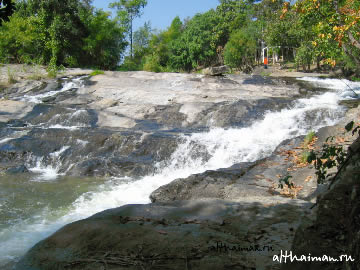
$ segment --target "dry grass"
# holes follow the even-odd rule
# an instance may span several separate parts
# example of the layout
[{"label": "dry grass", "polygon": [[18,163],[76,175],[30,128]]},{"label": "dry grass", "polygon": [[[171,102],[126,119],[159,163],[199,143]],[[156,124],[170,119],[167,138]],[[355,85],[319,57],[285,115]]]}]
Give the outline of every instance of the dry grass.
[{"label": "dry grass", "polygon": [[7,69],[7,82],[9,85],[13,84],[17,82],[15,78],[16,74],[14,70],[12,70],[9,66]]}]

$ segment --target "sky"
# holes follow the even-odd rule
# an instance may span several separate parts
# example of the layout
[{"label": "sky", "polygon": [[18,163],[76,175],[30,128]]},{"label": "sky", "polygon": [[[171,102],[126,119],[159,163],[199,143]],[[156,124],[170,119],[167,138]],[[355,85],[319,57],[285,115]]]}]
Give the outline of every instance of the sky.
[{"label": "sky", "polygon": [[[139,18],[134,19],[134,30],[144,25],[144,23],[150,21],[152,29],[165,30],[171,23],[173,19],[177,16],[179,16],[181,20],[185,19],[187,17],[191,17],[198,13],[202,13],[207,11],[218,6],[220,0],[148,0],[148,4],[143,10],[143,15]],[[110,2],[114,2],[114,0],[93,0],[93,5],[98,8],[101,8],[105,10],[109,10],[108,6]]]}]

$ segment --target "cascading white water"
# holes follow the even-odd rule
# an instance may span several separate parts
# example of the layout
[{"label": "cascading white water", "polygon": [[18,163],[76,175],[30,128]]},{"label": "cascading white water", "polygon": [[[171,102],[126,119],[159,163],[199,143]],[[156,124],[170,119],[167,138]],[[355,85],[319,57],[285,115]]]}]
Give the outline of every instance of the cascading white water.
[{"label": "cascading white water", "polygon": [[314,77],[305,77],[297,79],[300,80],[309,82],[318,87],[321,87],[335,90],[340,94],[341,98],[346,99],[359,98],[360,96],[360,83],[358,82],[354,82],[344,79],[321,79]]},{"label": "cascading white water", "polygon": [[[33,181],[49,181],[54,180],[60,175],[64,175],[60,173],[59,172],[60,168],[62,164],[61,160],[61,156],[64,152],[70,148],[70,146],[63,146],[60,150],[49,154],[49,160],[46,162],[44,162],[44,157],[32,157],[31,155],[27,163],[28,170],[36,174],[36,175],[33,179]],[[35,166],[31,166],[34,160],[32,159],[35,159]]]},{"label": "cascading white water", "polygon": [[18,257],[38,241],[46,237],[67,223],[84,218],[103,210],[131,203],[149,203],[149,196],[151,192],[162,185],[166,184],[177,178],[183,178],[195,173],[227,167],[239,162],[253,161],[270,155],[277,145],[286,139],[305,134],[311,130],[316,130],[324,126],[335,124],[343,115],[344,109],[337,104],[341,98],[340,92],[329,92],[307,99],[298,99],[291,108],[284,109],[279,112],[267,112],[262,119],[255,122],[250,126],[245,128],[231,128],[227,129],[215,128],[207,132],[193,134],[179,138],[180,142],[176,150],[169,160],[157,163],[157,173],[142,178],[136,181],[130,178],[116,179],[109,180],[106,184],[101,185],[96,192],[89,192],[82,195],[75,201],[67,212],[59,217],[55,218],[45,210],[42,214],[8,228],[0,233],[0,264]]},{"label": "cascading white water", "polygon": [[29,132],[25,130],[19,130],[21,131],[16,131],[9,137],[4,138],[0,140],[0,144],[2,144],[17,138],[19,138],[26,135]]},{"label": "cascading white water", "polygon": [[42,103],[44,98],[46,98],[54,96],[60,93],[68,91],[75,88],[79,88],[83,86],[83,81],[86,76],[83,76],[76,78],[69,81],[65,81],[62,85],[62,88],[58,90],[50,91],[36,95],[29,95],[27,94],[21,97],[20,100],[23,101],[34,103]]}]

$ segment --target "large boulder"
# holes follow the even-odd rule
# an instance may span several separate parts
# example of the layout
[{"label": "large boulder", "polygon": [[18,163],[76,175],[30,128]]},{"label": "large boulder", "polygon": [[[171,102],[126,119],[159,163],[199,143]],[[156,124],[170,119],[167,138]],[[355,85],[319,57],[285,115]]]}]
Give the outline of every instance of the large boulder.
[{"label": "large boulder", "polygon": [[278,254],[280,250],[289,249],[296,229],[304,213],[304,209],[309,208],[310,204],[302,200],[280,199],[253,197],[243,201],[206,200],[198,201],[181,201],[163,204],[159,203],[144,205],[128,205],[99,213],[87,219],[75,222],[64,227],[48,238],[35,245],[17,265],[15,270],[92,269],[171,269],[175,270],[192,269],[279,269],[281,265],[272,261],[273,255]]},{"label": "large boulder", "polygon": [[[195,200],[201,198],[217,198],[229,200],[236,200],[240,198],[246,201],[247,197],[257,196],[270,197],[276,195],[280,195],[280,189],[278,188],[280,176],[286,176],[294,165],[292,159],[283,154],[293,150],[295,146],[299,146],[303,140],[303,137],[299,137],[285,141],[277,147],[272,155],[256,162],[245,162],[236,164],[229,168],[219,169],[215,171],[207,171],[203,173],[192,175],[186,178],[180,178],[160,187],[151,193],[150,198],[152,202],[168,202],[178,200]],[[307,168],[299,168],[295,170],[297,174],[293,174],[292,182],[297,185],[302,187],[297,194],[298,198],[311,200],[311,195],[314,191],[316,187],[316,181],[303,181],[314,171]]]},{"label": "large boulder", "polygon": [[214,76],[221,75],[228,72],[229,71],[229,67],[225,65],[221,66],[215,67],[211,67],[203,69],[202,73],[205,75],[209,75]]},{"label": "large boulder", "polygon": [[360,158],[360,141],[358,138],[349,149],[349,157],[336,175],[331,184],[328,191],[318,198],[317,205],[313,210],[316,215],[314,219],[304,219],[296,234],[292,247],[293,254],[300,258],[301,255],[317,257],[323,258],[324,255],[337,259],[342,255],[351,256],[355,261],[346,261],[344,256],[343,261],[331,262],[324,261],[320,262],[299,262],[287,263],[283,269],[304,269],[305,264],[307,270],[324,269],[348,269],[354,270],[360,268],[359,257],[360,259]]}]

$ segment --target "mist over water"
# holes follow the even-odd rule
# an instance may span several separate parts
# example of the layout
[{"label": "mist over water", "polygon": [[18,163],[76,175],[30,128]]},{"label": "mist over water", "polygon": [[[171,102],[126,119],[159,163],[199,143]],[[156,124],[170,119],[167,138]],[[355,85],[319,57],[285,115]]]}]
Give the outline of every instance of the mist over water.
[{"label": "mist over water", "polygon": [[[0,226],[0,266],[5,263],[17,259],[25,253],[28,248],[66,224],[89,216],[106,209],[117,207],[127,204],[150,203],[149,194],[159,187],[170,182],[175,179],[187,177],[193,174],[215,169],[229,167],[236,163],[254,161],[269,156],[283,140],[306,134],[312,130],[317,130],[323,126],[333,125],[343,117],[346,109],[338,105],[341,99],[353,97],[344,95],[346,87],[340,87],[336,80],[325,81],[328,88],[335,90],[311,97],[296,100],[287,108],[280,111],[269,111],[260,119],[245,128],[212,128],[207,132],[179,135],[177,148],[170,157],[155,164],[153,173],[138,179],[130,177],[115,177],[99,181],[95,179],[89,180],[83,182],[73,179],[64,180],[59,171],[63,156],[70,147],[66,146],[51,154],[46,160],[42,157],[34,157],[29,162],[29,170],[37,174],[32,184],[25,180],[17,184],[31,188],[40,185],[49,191],[56,189],[71,193],[63,197],[45,198],[46,203],[41,202],[41,198],[34,198],[34,202],[39,203],[40,207],[33,213],[23,217],[14,215],[13,220]],[[323,80],[303,78],[311,83],[324,84]],[[0,199],[0,210],[7,206]],[[352,86],[359,91],[360,85],[356,84]],[[88,142],[79,140],[80,145]],[[58,199],[58,203],[50,203]],[[68,189],[73,189],[72,194]]]}]

